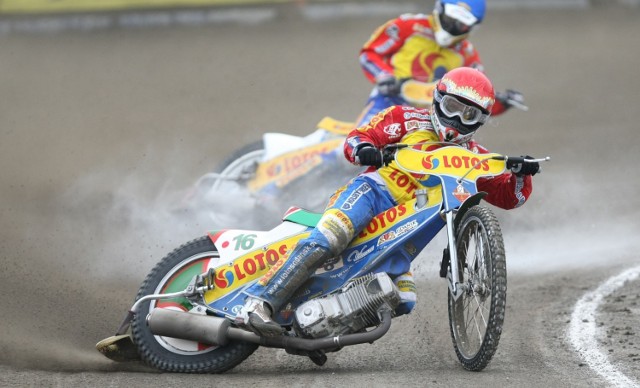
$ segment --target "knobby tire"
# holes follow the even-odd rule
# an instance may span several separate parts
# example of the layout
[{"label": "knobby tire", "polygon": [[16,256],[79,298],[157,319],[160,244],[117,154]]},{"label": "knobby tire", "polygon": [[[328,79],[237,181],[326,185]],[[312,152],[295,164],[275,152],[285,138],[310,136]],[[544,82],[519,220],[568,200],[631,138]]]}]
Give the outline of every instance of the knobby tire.
[{"label": "knobby tire", "polygon": [[450,292],[448,298],[448,306],[451,336],[457,357],[465,369],[473,371],[481,371],[488,365],[497,349],[501,334],[505,315],[507,283],[506,260],[502,233],[497,218],[488,208],[477,205],[470,208],[463,216],[456,232],[458,263],[461,284],[468,286],[456,302]]},{"label": "knobby tire", "polygon": [[[151,333],[146,323],[146,317],[151,310],[152,302],[147,302],[141,305],[132,322],[132,334],[133,340],[143,361],[150,366],[166,372],[199,373],[221,373],[229,370],[238,365],[255,351],[259,345],[243,342],[232,342],[222,347],[212,347],[210,351],[201,352],[173,351],[162,345],[163,338],[155,336]],[[207,257],[217,257],[218,253],[214,245],[208,236],[203,236],[179,247],[165,257],[156,265],[143,282],[137,295],[136,300],[148,294],[157,293],[171,282],[175,280],[178,275],[166,277],[171,273],[176,274],[189,265],[195,266],[197,261]],[[186,299],[182,301],[188,303]]]}]

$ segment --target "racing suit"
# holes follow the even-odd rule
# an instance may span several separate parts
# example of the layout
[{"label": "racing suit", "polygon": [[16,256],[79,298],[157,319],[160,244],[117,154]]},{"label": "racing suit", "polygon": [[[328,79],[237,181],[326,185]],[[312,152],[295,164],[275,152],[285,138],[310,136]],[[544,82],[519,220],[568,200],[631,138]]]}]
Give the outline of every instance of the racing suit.
[{"label": "racing suit", "polygon": [[[305,281],[327,260],[341,253],[356,235],[361,233],[374,216],[415,197],[415,191],[425,187],[421,182],[425,182],[424,177],[416,177],[403,171],[393,162],[380,168],[370,167],[333,194],[321,219],[308,237],[300,241],[288,257],[281,258],[271,271],[245,291],[250,296],[268,303],[275,314]],[[403,106],[393,106],[379,113],[366,125],[355,129],[348,135],[344,147],[345,157],[354,164],[358,147],[370,145],[380,148],[387,144],[400,142],[408,144],[439,141],[432,125],[429,110]],[[478,189],[489,194],[484,198],[491,204],[506,209],[521,206],[528,198],[532,189],[531,176],[520,177],[509,172],[499,176],[490,178],[480,178],[477,182]],[[404,259],[394,263],[394,267],[387,271],[401,291],[401,304],[396,310],[396,315],[410,312],[415,303],[415,287],[410,272],[410,259]],[[461,145],[477,153],[488,153],[488,151],[473,141]],[[439,147],[431,143],[430,147]]]},{"label": "racing suit", "polygon": [[[366,77],[373,83],[386,76],[394,76],[397,80],[410,79],[428,83],[439,80],[450,70],[460,67],[472,67],[484,72],[484,69],[479,54],[469,40],[465,39],[449,47],[442,47],[435,40],[433,26],[435,22],[433,14],[403,14],[397,18],[390,20],[374,31],[370,38],[361,49],[359,60]],[[369,97],[365,108],[357,121],[357,126],[361,126],[367,123],[377,113],[393,105],[410,105],[399,95],[381,95],[375,87]],[[501,101],[496,100],[491,113],[494,116],[501,114],[508,108]]]}]

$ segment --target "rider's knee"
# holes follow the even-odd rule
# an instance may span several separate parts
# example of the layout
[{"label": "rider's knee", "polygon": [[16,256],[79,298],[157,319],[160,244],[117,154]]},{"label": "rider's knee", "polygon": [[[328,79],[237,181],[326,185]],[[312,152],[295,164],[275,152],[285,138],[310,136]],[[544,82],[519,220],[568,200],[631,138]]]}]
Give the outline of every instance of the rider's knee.
[{"label": "rider's knee", "polygon": [[395,278],[394,283],[398,289],[400,298],[400,303],[395,310],[396,316],[410,313],[416,305],[417,295],[415,282],[411,272],[407,272]]},{"label": "rider's knee", "polygon": [[351,219],[338,209],[329,209],[324,214],[317,225],[315,237],[319,245],[325,245],[333,254],[337,254],[343,251],[348,245],[354,237],[355,232]]}]

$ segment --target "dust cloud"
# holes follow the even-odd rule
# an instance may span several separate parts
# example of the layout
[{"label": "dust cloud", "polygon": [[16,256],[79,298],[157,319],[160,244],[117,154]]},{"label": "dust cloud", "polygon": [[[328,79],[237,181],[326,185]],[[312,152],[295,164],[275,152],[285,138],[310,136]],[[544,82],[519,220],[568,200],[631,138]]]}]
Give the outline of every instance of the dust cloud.
[{"label": "dust cloud", "polygon": [[[2,183],[0,217],[2,223],[0,287],[3,297],[0,306],[0,364],[32,369],[65,370],[126,370],[135,366],[113,364],[95,351],[94,343],[114,333],[150,268],[173,248],[218,226],[208,221],[206,214],[186,215],[170,211],[171,205],[203,174],[210,170],[232,151],[259,138],[266,131],[306,135],[324,115],[351,121],[361,109],[371,87],[358,69],[357,52],[374,28],[388,19],[382,17],[304,23],[296,20],[248,27],[232,25],[161,29],[2,36],[0,98]],[[494,152],[553,157],[536,179],[533,197],[523,208],[507,212],[496,210],[502,224],[511,271],[530,276],[567,267],[603,265],[628,253],[637,235],[638,181],[618,167],[638,165],[637,127],[628,117],[640,86],[638,77],[627,78],[639,67],[637,52],[616,49],[608,43],[624,41],[633,48],[637,19],[621,12],[603,15],[595,11],[570,15],[575,24],[567,24],[567,11],[504,12],[489,17],[474,41],[498,90],[510,87],[523,91],[531,110],[497,117],[478,138]],[[436,276],[444,238],[440,234],[415,267],[422,279]],[[618,90],[622,96],[613,96],[610,104],[598,100],[604,90]]]}]

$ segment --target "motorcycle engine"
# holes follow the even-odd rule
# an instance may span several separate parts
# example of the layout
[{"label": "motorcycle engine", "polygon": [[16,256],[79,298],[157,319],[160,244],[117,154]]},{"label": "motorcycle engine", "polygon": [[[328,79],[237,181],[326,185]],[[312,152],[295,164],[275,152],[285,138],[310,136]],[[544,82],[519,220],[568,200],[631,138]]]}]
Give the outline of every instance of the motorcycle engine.
[{"label": "motorcycle engine", "polygon": [[317,338],[357,332],[367,327],[378,325],[380,321],[377,311],[384,305],[392,310],[401,302],[397,287],[386,273],[368,274],[353,280],[340,290],[328,296],[308,301],[298,307],[295,311],[296,329],[305,337]]}]

